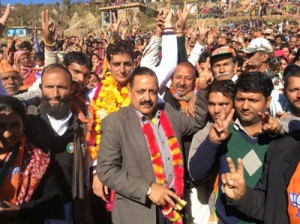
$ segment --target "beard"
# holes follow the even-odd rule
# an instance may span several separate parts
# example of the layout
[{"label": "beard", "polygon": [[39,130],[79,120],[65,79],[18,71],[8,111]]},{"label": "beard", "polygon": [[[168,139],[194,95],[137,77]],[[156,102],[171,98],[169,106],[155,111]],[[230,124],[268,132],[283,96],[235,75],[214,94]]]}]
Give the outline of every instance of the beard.
[{"label": "beard", "polygon": [[42,100],[41,105],[45,110],[48,115],[55,118],[55,119],[59,120],[63,118],[68,115],[69,111],[70,111],[72,95],[71,97],[71,94],[60,98],[60,103],[53,105],[50,104],[49,101],[51,98],[45,95],[42,96]]}]

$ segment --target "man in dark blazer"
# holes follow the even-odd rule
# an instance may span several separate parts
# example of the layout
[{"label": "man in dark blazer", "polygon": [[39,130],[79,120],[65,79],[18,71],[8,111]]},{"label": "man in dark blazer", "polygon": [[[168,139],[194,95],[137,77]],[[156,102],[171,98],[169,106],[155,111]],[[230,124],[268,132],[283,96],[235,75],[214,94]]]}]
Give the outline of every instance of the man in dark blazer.
[{"label": "man in dark blazer", "polygon": [[[156,119],[156,124],[159,130],[161,118],[157,114],[163,110],[171,124],[181,150],[181,137],[187,134],[191,134],[203,127],[206,122],[206,102],[205,91],[200,92],[196,102],[196,106],[197,110],[196,117],[188,117],[172,108],[169,104],[159,105],[157,103],[158,85],[157,78],[154,72],[150,69],[142,67],[134,71],[130,79],[130,91],[131,105],[120,110],[106,117],[102,122],[102,134],[98,159],[97,174],[102,182],[111,189],[116,192],[112,214],[113,224],[136,224],[141,223],[145,224],[166,223],[171,223],[162,214],[161,207],[168,203],[175,208],[175,203],[179,201],[180,197],[167,187],[157,184],[154,169],[151,160],[149,143],[143,131],[143,125]],[[155,137],[160,151],[162,155],[170,153],[167,148],[162,146],[165,139],[160,135]],[[168,166],[166,161],[163,166],[167,180]],[[157,139],[162,140],[160,144]],[[170,176],[174,174],[171,170]],[[168,179],[169,187],[170,183]]]},{"label": "man in dark blazer", "polygon": [[[224,190],[227,196],[227,203],[245,214],[262,221],[266,224],[299,223],[300,219],[299,214],[297,217],[298,210],[297,205],[300,206],[298,198],[298,205],[297,202],[297,197],[291,197],[291,193],[292,193],[299,198],[300,192],[299,184],[300,154],[300,132],[298,131],[290,135],[272,142],[269,147],[264,164],[263,174],[256,187],[252,189],[246,186],[243,176],[243,170],[242,161],[238,159],[238,168],[236,169],[230,158],[228,158],[228,163],[230,168],[230,172],[222,176],[222,181],[224,185]],[[293,177],[299,182],[293,187],[299,188],[294,193],[290,191]],[[290,122],[290,126],[298,126],[300,121],[295,119],[294,121]],[[290,220],[297,220],[294,222]]]},{"label": "man in dark blazer", "polygon": [[[27,110],[27,114],[25,122],[25,133],[27,138],[33,143],[48,153],[50,153],[51,160],[58,183],[62,190],[62,194],[64,206],[65,223],[84,223],[84,177],[84,162],[87,153],[85,137],[87,128],[85,123],[80,120],[78,116],[78,111],[74,108],[81,108],[82,112],[84,107],[75,102],[75,98],[72,94],[72,75],[66,67],[60,64],[50,64],[43,70],[41,87],[42,95],[42,101],[40,106],[29,106]],[[76,103],[77,107],[73,107]]]}]

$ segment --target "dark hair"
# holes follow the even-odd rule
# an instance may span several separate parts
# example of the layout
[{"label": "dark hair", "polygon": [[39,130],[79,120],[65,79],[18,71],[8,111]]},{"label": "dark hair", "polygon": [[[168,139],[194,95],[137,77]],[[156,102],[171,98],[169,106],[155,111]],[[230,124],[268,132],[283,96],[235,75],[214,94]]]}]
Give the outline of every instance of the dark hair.
[{"label": "dark hair", "polygon": [[93,53],[93,54],[90,55],[90,59],[92,62],[92,57],[95,56],[100,60],[100,58],[98,54]]},{"label": "dark hair", "polygon": [[241,55],[237,54],[235,58],[237,63],[237,66],[240,67],[243,65],[244,61],[244,57]]},{"label": "dark hair", "polygon": [[232,100],[234,100],[235,92],[235,85],[233,81],[231,80],[214,80],[212,84],[209,89],[208,95],[212,92],[219,92],[223,95],[230,98]]},{"label": "dark hair", "polygon": [[55,63],[51,64],[45,67],[42,73],[41,78],[43,78],[44,74],[50,73],[52,71],[58,69],[64,71],[70,79],[70,83],[72,83],[72,76],[70,72],[64,65],[58,63]]},{"label": "dark hair", "polygon": [[292,77],[299,77],[300,79],[300,67],[296,65],[289,65],[289,67],[288,65],[284,71],[284,89],[286,89],[288,85],[289,81],[289,78]]},{"label": "dark hair", "polygon": [[24,49],[24,48],[29,50],[30,52],[32,50],[32,46],[31,43],[27,42],[29,41],[24,41],[20,46],[20,48]]},{"label": "dark hair", "polygon": [[289,45],[290,44],[284,43],[280,45],[280,49],[282,50],[284,48],[288,48],[290,53],[291,51]]},{"label": "dark hair", "polygon": [[295,57],[293,58],[292,63],[294,63],[298,60],[300,60],[300,48],[299,48],[296,53]]},{"label": "dark hair", "polygon": [[241,75],[237,81],[235,87],[235,93],[236,95],[237,91],[250,92],[255,92],[257,91],[262,92],[266,99],[270,96],[273,89],[273,84],[270,78],[260,72],[246,72]]},{"label": "dark hair", "polygon": [[201,55],[199,57],[198,62],[199,64],[202,63],[206,62],[207,58],[211,56],[211,52],[210,52],[206,50],[204,51],[203,51]]},{"label": "dark hair", "polygon": [[73,63],[79,64],[80,65],[84,65],[89,69],[91,70],[92,68],[92,63],[90,59],[85,53],[79,52],[68,52],[64,57],[63,64],[67,67],[68,67]]},{"label": "dark hair", "polygon": [[[179,66],[185,66],[190,68],[191,70],[192,68],[194,78],[198,77],[197,76],[197,72],[195,68],[190,62],[186,61],[183,61],[179,63],[176,68]],[[173,73],[171,79],[173,79],[173,76],[176,69],[173,71]]]},{"label": "dark hair", "polygon": [[26,113],[25,112],[25,108],[21,101],[14,97],[6,95],[0,95],[0,111],[11,111],[18,114],[21,118],[24,124],[24,122]]},{"label": "dark hair", "polygon": [[101,81],[99,75],[98,76],[95,72],[91,72],[91,74],[90,79],[92,76],[93,74],[99,82]]},{"label": "dark hair", "polygon": [[45,57],[43,52],[37,52],[36,54],[35,52],[34,58],[35,60],[39,59],[41,61],[45,61]]},{"label": "dark hair", "polygon": [[134,59],[137,59],[139,57],[137,56],[142,56],[142,52],[138,51],[135,51],[134,54]]},{"label": "dark hair", "polygon": [[107,59],[110,63],[112,56],[112,55],[123,54],[129,54],[132,60],[134,59],[134,52],[130,43],[126,41],[122,40],[118,40],[114,43],[110,44],[109,45],[107,49]]},{"label": "dark hair", "polygon": [[146,67],[139,67],[135,69],[134,70],[129,79],[130,87],[131,89],[133,86],[135,77],[138,76],[142,76],[146,75],[147,76],[155,77],[155,78],[157,82],[157,87],[158,85],[158,80],[156,75],[154,71]]}]

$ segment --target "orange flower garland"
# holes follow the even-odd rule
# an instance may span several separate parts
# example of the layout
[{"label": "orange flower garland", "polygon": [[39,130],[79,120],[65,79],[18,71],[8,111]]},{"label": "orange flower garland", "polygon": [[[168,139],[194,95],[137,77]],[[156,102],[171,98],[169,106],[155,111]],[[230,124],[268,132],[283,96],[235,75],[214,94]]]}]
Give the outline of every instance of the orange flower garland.
[{"label": "orange flower garland", "polygon": [[98,88],[94,97],[91,103],[94,110],[94,117],[93,140],[92,144],[90,144],[89,148],[89,152],[92,158],[95,159],[97,158],[97,152],[99,148],[101,139],[101,120],[105,118],[109,114],[113,112],[117,111],[122,107],[130,105],[130,100],[128,96],[128,87],[126,86],[119,89],[116,81],[112,77],[110,72],[107,72],[102,84],[97,87]]}]

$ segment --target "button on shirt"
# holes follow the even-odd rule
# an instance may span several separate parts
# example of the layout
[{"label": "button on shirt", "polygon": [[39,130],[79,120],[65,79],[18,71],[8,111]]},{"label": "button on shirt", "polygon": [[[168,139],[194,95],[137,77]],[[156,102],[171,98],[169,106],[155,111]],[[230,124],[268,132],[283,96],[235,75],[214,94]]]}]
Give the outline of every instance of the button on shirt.
[{"label": "button on shirt", "polygon": [[[168,144],[167,138],[163,129],[163,128],[160,123],[160,112],[158,109],[155,113],[155,117],[151,120],[140,112],[136,110],[136,113],[140,121],[141,125],[142,126],[147,123],[151,123],[150,124],[153,130],[161,155],[164,167],[164,172],[169,188],[172,188],[174,184],[174,167],[173,169],[171,150]],[[150,150],[149,148],[149,152],[150,154]]]}]

